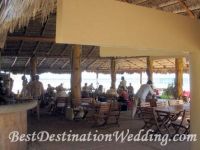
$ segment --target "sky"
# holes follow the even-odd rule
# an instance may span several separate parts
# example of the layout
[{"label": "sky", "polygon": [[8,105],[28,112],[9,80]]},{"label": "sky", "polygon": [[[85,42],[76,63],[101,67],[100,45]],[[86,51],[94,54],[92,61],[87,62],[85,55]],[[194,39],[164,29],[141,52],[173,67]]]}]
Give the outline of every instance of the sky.
[{"label": "sky", "polygon": [[[111,79],[110,74],[98,74],[98,81],[97,79],[97,75],[96,73],[82,72],[82,79],[81,86],[82,86],[86,83],[88,83],[88,85],[92,83],[95,88],[99,86],[98,85],[102,84],[104,88],[104,92],[105,91],[110,88],[111,83]],[[45,89],[46,89],[48,84],[51,84],[54,88],[62,83],[65,88],[70,88],[70,79],[71,75],[69,74],[58,74],[48,73],[44,73],[40,75],[40,80],[43,84]],[[167,88],[169,84],[173,84],[175,78],[175,74],[155,74],[154,72],[153,77],[154,88]],[[140,83],[140,74],[136,73],[132,74],[123,73],[125,74],[117,74],[116,79],[116,86],[118,86],[121,80],[121,77],[124,76],[126,81],[127,81],[127,86],[131,83],[135,90],[136,91],[138,90],[141,84]],[[14,81],[13,90],[14,93],[20,92],[22,88],[22,82],[21,77],[23,76],[22,74],[18,74],[14,75],[15,74],[10,74]],[[183,82],[183,90],[190,91],[189,74],[184,74],[183,77],[184,81]],[[142,73],[142,82],[143,84],[147,82],[147,77],[146,73]],[[29,82],[31,76],[27,75],[26,74],[26,76]]]}]

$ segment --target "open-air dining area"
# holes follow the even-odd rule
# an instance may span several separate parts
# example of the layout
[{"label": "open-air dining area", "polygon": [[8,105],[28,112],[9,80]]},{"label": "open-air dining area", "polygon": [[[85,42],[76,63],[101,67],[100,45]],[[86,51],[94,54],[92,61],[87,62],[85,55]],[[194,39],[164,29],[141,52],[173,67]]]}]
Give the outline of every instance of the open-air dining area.
[{"label": "open-air dining area", "polygon": [[127,150],[131,149],[152,150],[173,150],[177,149],[188,150],[199,150],[200,121],[198,117],[200,113],[200,82],[199,78],[200,50],[200,0],[194,0],[60,0],[1,0],[0,5],[0,150],[52,150],[59,149],[85,150],[122,149]]}]

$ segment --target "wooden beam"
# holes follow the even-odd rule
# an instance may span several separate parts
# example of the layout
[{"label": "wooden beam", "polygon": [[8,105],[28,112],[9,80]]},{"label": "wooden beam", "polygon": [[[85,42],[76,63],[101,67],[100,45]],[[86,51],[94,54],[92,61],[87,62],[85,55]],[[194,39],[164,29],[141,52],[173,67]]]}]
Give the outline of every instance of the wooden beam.
[{"label": "wooden beam", "polygon": [[31,56],[30,63],[31,73],[31,77],[35,76],[37,73],[37,57],[33,56],[32,58]]},{"label": "wooden beam", "polygon": [[152,82],[153,78],[153,59],[152,61],[151,57],[147,57],[147,68],[146,72],[148,77],[148,80],[151,80]]},{"label": "wooden beam", "polygon": [[85,63],[86,60],[92,56],[95,51],[95,48],[97,47],[93,46],[90,51],[88,55],[81,61],[81,64]]},{"label": "wooden beam", "polygon": [[[192,11],[199,10],[200,9],[200,5],[195,5],[197,6],[191,6],[187,8]],[[180,13],[184,13],[188,10],[184,9],[181,9],[173,11],[173,13],[180,14]]]},{"label": "wooden beam", "polygon": [[59,58],[57,58],[50,66],[51,69],[59,60]]},{"label": "wooden beam", "polygon": [[15,67],[14,66],[17,60],[17,58],[16,56],[11,66],[11,67]]},{"label": "wooden beam", "polygon": [[195,17],[194,13],[192,12],[186,4],[186,3],[181,0],[177,0],[180,4],[186,11],[190,17],[194,19]]},{"label": "wooden beam", "polygon": [[97,60],[98,59],[96,59],[94,60],[89,64],[88,65],[86,68],[87,71],[91,65],[92,66]]},{"label": "wooden beam", "polygon": [[70,60],[68,60],[63,64],[64,65],[60,68],[63,69],[69,64]]},{"label": "wooden beam", "polygon": [[33,52],[33,55],[35,55],[39,46],[40,42],[38,41]]},{"label": "wooden beam", "polygon": [[167,7],[178,3],[180,3],[176,0],[172,1],[169,1],[165,3],[162,3],[158,5],[158,9],[159,8]]},{"label": "wooden beam", "polygon": [[[52,68],[60,59],[61,58],[57,58],[51,65],[50,68]],[[66,50],[68,47],[68,45],[66,45],[66,46],[63,51],[62,51],[60,55],[63,56],[64,55]]]},{"label": "wooden beam", "polygon": [[31,58],[28,58],[27,62],[25,64],[25,69],[29,63]]},{"label": "wooden beam", "polygon": [[51,42],[55,43],[55,37],[46,37],[42,36],[44,37],[40,36],[39,37],[33,36],[9,36],[8,35],[7,40],[12,41],[22,41],[20,40],[24,41],[33,42],[39,41],[42,42]]},{"label": "wooden beam", "polygon": [[182,88],[183,84],[183,58],[176,58],[175,62],[176,74],[175,86],[176,88],[176,97],[177,99],[181,99],[183,90]]},{"label": "wooden beam", "polygon": [[[33,52],[33,54],[32,56],[29,57],[26,63],[25,64],[25,69],[31,60],[31,57],[33,57],[33,56],[34,54],[34,58],[35,56],[36,58],[35,53],[36,53],[38,48],[39,42],[37,42],[36,46]],[[37,65],[37,64],[36,63],[36,65]]]},{"label": "wooden beam", "polygon": [[72,104],[75,104],[80,103],[81,93],[81,55],[82,49],[80,45],[75,45],[73,46],[72,55],[71,72],[71,92]]},{"label": "wooden beam", "polygon": [[137,2],[136,5],[137,5],[147,2],[149,0],[141,0]]},{"label": "wooden beam", "polygon": [[[53,49],[54,43],[52,43],[49,50],[48,51],[46,55],[49,55]],[[46,59],[46,58],[45,56],[39,64],[38,66],[39,68],[42,64]]]},{"label": "wooden beam", "polygon": [[[23,53],[19,54],[21,55],[16,55],[16,53],[2,53],[2,57],[16,57],[25,58],[23,57],[27,58],[28,57],[32,57],[33,56],[32,52],[31,54]],[[50,55],[42,53],[38,53],[34,55],[37,56],[39,58],[45,58],[43,57],[50,58],[66,58],[70,56],[68,55]]]},{"label": "wooden beam", "polygon": [[39,67],[43,64],[46,59],[46,56],[45,59],[44,57],[38,65],[38,67]]},{"label": "wooden beam", "polygon": [[115,58],[111,58],[111,66],[110,64],[111,68],[110,67],[111,70],[111,87],[112,89],[116,89],[116,62]]}]

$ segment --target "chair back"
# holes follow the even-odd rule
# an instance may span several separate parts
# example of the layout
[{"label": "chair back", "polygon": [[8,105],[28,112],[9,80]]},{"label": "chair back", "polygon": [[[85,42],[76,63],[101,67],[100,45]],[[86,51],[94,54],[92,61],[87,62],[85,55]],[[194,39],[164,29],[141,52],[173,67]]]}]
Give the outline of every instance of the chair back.
[{"label": "chair back", "polygon": [[144,120],[154,118],[154,111],[153,107],[139,107],[139,109],[141,113],[141,118]]},{"label": "chair back", "polygon": [[109,114],[111,106],[111,104],[106,102],[104,102],[100,104],[98,112],[100,114]]},{"label": "chair back", "polygon": [[150,107],[150,102],[141,102],[140,105],[142,107]]},{"label": "chair back", "polygon": [[156,103],[156,107],[164,107],[168,106],[168,101],[157,101]]},{"label": "chair back", "polygon": [[168,101],[169,105],[169,106],[180,105],[184,104],[183,100],[170,100]]},{"label": "chair back", "polygon": [[118,102],[112,102],[111,105],[111,111],[120,111],[121,109],[120,103]]},{"label": "chair back", "polygon": [[93,99],[94,98],[82,98],[80,99],[81,103],[92,103]]},{"label": "chair back", "polygon": [[59,107],[65,107],[66,105],[66,97],[57,97],[56,100],[56,106]]}]

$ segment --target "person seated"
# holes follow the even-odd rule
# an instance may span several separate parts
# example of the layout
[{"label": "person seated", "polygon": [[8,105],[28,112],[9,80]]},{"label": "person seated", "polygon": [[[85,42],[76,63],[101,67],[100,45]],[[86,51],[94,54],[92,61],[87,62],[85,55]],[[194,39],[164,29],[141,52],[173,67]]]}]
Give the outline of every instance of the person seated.
[{"label": "person seated", "polygon": [[112,96],[117,97],[118,95],[116,89],[115,89],[111,87],[109,87],[111,88],[107,90],[106,94]]},{"label": "person seated", "polygon": [[129,96],[127,91],[124,87],[120,88],[122,89],[120,94],[119,95],[118,102],[122,103],[121,104],[121,109],[122,111],[126,111],[128,108],[129,100]]},{"label": "person seated", "polygon": [[66,88],[64,88],[62,82],[60,85],[56,87],[56,97],[67,97]]},{"label": "person seated", "polygon": [[92,93],[95,89],[93,85],[93,83],[91,83],[88,87],[89,94],[90,93]]},{"label": "person seated", "polygon": [[103,85],[99,85],[99,87],[95,90],[97,91],[95,91],[97,95],[99,95],[103,94]]},{"label": "person seated", "polygon": [[132,83],[130,83],[127,89],[128,89],[129,99],[133,99],[132,98],[134,95],[134,89],[132,85],[130,84]]},{"label": "person seated", "polygon": [[98,89],[95,91],[96,95],[98,99],[98,101],[102,102],[106,102],[107,100],[105,94],[104,92],[103,94],[103,85],[99,85]]},{"label": "person seated", "polygon": [[82,88],[82,91],[84,91],[88,92],[89,90],[89,88],[86,82],[85,84]]}]

